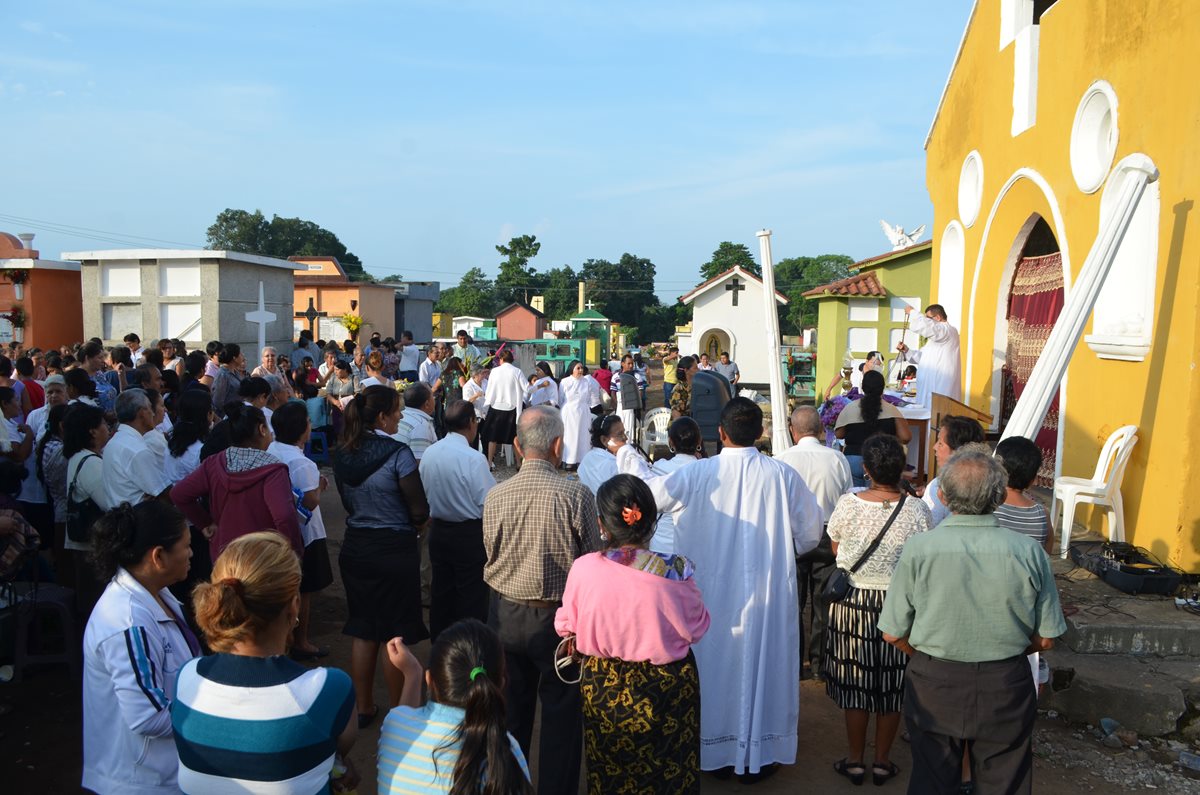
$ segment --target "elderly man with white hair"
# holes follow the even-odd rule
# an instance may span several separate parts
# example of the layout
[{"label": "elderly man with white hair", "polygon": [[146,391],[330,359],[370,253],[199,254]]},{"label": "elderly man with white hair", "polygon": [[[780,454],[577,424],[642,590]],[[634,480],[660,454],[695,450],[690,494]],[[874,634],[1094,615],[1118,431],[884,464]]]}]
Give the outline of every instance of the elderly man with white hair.
[{"label": "elderly man with white hair", "polygon": [[515,447],[525,460],[518,473],[489,491],[483,505],[483,536],[487,559],[483,576],[494,593],[488,623],[499,635],[505,650],[507,677],[506,692],[508,729],[529,759],[536,706],[541,702],[539,788],[542,792],[561,793],[577,791],[582,754],[582,725],[579,687],[562,683],[555,671],[553,653],[560,639],[554,625],[557,610],[561,605],[569,569],[577,557],[601,548],[595,497],[582,483],[561,478],[555,469],[561,459],[564,426],[558,408],[542,405],[522,411],[517,424]]},{"label": "elderly man with white hair", "polygon": [[938,476],[941,498],[952,514],[934,529],[908,539],[890,585],[878,625],[883,637],[911,656],[905,678],[905,717],[911,740],[913,766],[908,793],[957,792],[961,777],[964,752],[969,751],[972,779],[980,792],[1028,793],[1032,791],[1032,736],[1037,696],[1026,654],[1047,650],[1067,630],[1049,560],[1035,539],[999,526],[993,511],[1006,500],[1007,472],[989,453],[967,447],[954,454]]},{"label": "elderly man with white hair", "polygon": [[155,428],[154,408],[146,392],[139,388],[129,388],[120,394],[115,401],[115,412],[120,425],[105,447],[103,461],[104,482],[109,504],[116,507],[124,503],[136,504],[144,500],[164,496],[171,488],[153,451],[142,437]]},{"label": "elderly man with white hair", "polygon": [[[792,412],[789,428],[795,445],[774,457],[795,470],[815,497],[821,511],[823,524],[827,524],[840,497],[849,492],[853,485],[850,463],[841,452],[824,444],[824,427],[817,409],[811,406],[800,406]],[[824,641],[829,612],[817,600],[836,565],[831,539],[823,531],[817,548],[797,557],[796,562],[801,620],[801,657],[803,661],[805,635],[803,627],[807,605],[813,604],[808,658],[812,677],[819,678],[823,669]]]}]

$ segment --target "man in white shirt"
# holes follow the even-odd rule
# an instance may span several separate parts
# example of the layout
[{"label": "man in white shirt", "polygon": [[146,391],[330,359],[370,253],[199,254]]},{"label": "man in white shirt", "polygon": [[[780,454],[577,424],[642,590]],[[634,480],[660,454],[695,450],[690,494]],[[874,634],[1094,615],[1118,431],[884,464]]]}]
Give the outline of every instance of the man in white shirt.
[{"label": "man in white shirt", "polygon": [[103,461],[105,490],[110,506],[117,507],[124,503],[136,504],[146,499],[163,497],[170,490],[170,484],[156,461],[155,456],[142,437],[155,427],[154,411],[146,392],[139,388],[130,388],[121,393],[116,399],[115,410],[120,426],[105,447]]},{"label": "man in white shirt", "polygon": [[456,334],[457,344],[452,347],[452,354],[465,361],[469,358],[477,365],[483,356],[482,351],[476,346],[472,342],[468,332],[464,329],[460,329]]},{"label": "man in white shirt", "polygon": [[413,343],[413,336],[411,331],[404,331],[401,336],[399,351],[400,358],[398,376],[400,380],[416,381],[418,377],[419,348]]},{"label": "man in white shirt", "polygon": [[639,438],[639,418],[643,405],[642,401],[643,389],[647,382],[643,375],[635,369],[635,363],[632,355],[625,353],[620,362],[620,371],[614,375],[611,384],[611,390],[615,395],[616,413],[620,416],[628,439],[636,444]]},{"label": "man in white shirt", "polygon": [[[484,401],[488,414],[488,462],[494,462],[498,446],[512,444],[516,434],[517,421],[520,417],[526,384],[525,376],[520,369],[513,365],[513,353],[509,350],[503,350],[498,355],[499,364],[492,369],[488,378]],[[514,447],[514,452],[519,463],[521,454]]]},{"label": "man in white shirt", "polygon": [[394,438],[408,445],[417,461],[421,460],[427,449],[437,441],[433,423],[434,395],[426,384],[419,382],[406,388],[403,395],[405,407]]},{"label": "man in white shirt", "polygon": [[[800,406],[793,413],[789,424],[795,445],[774,457],[798,472],[815,497],[821,512],[823,524],[828,522],[839,499],[851,490],[853,484],[850,466],[842,452],[823,445],[824,428],[818,411],[810,406]],[[818,679],[823,668],[824,640],[828,617],[818,599],[836,565],[829,536],[822,531],[821,539],[816,549],[797,557],[796,561],[801,623],[801,660],[804,658],[804,626],[806,607],[810,602],[813,606],[809,644],[810,671]]]},{"label": "man in white shirt", "polygon": [[[962,400],[960,343],[958,330],[949,324],[944,307],[935,303],[926,309],[923,316],[910,318],[910,329],[928,340],[921,350],[912,350],[904,343],[899,343],[896,349],[906,354],[908,362],[918,366],[916,403],[925,407],[931,407],[933,394],[941,394],[954,400]],[[910,316],[913,308],[905,307],[906,317]]]},{"label": "man in white shirt", "polygon": [[482,521],[484,498],[495,482],[485,457],[474,448],[479,422],[470,402],[455,399],[445,410],[446,436],[428,448],[420,461],[420,472],[430,507],[432,522],[428,544],[432,570],[430,629],[434,641],[443,629],[464,618],[475,618],[486,623],[491,592],[482,576],[487,554],[484,547]]}]

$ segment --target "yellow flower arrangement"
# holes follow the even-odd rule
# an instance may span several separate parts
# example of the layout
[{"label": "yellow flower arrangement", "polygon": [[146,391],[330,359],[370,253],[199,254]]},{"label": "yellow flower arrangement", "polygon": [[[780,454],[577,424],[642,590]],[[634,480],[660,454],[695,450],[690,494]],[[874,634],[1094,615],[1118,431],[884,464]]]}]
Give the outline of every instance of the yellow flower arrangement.
[{"label": "yellow flower arrangement", "polygon": [[349,312],[341,316],[340,321],[343,327],[351,334],[356,334],[366,322],[363,316]]}]

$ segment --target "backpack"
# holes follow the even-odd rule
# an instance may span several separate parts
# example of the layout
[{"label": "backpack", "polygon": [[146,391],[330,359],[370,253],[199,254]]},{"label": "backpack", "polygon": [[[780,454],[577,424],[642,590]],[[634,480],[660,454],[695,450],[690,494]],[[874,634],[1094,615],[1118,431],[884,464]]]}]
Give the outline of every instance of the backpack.
[{"label": "backpack", "polygon": [[89,543],[92,529],[96,522],[105,513],[92,498],[88,497],[81,501],[76,501],[73,496],[75,484],[86,462],[92,458],[101,459],[97,454],[90,454],[81,461],[76,470],[75,476],[68,485],[66,517],[66,533],[71,540],[80,543]]},{"label": "backpack", "polygon": [[642,408],[641,401],[641,392],[635,374],[631,372],[619,374],[620,381],[619,390],[622,408],[629,410],[639,410]]}]

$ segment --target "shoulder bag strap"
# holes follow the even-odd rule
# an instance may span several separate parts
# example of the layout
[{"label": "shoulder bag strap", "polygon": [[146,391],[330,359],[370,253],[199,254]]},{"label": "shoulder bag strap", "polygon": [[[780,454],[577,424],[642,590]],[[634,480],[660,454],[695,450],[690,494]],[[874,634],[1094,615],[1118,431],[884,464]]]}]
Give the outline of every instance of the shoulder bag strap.
[{"label": "shoulder bag strap", "polygon": [[81,461],[68,487],[67,496],[68,500],[73,500],[74,487],[81,471],[87,461],[94,457],[100,457],[94,453],[91,453]]},{"label": "shoulder bag strap", "polygon": [[869,546],[860,557],[853,566],[849,569],[850,573],[854,573],[866,562],[876,549],[899,514],[907,498],[907,494],[902,492],[899,500],[895,508],[882,528]]}]

